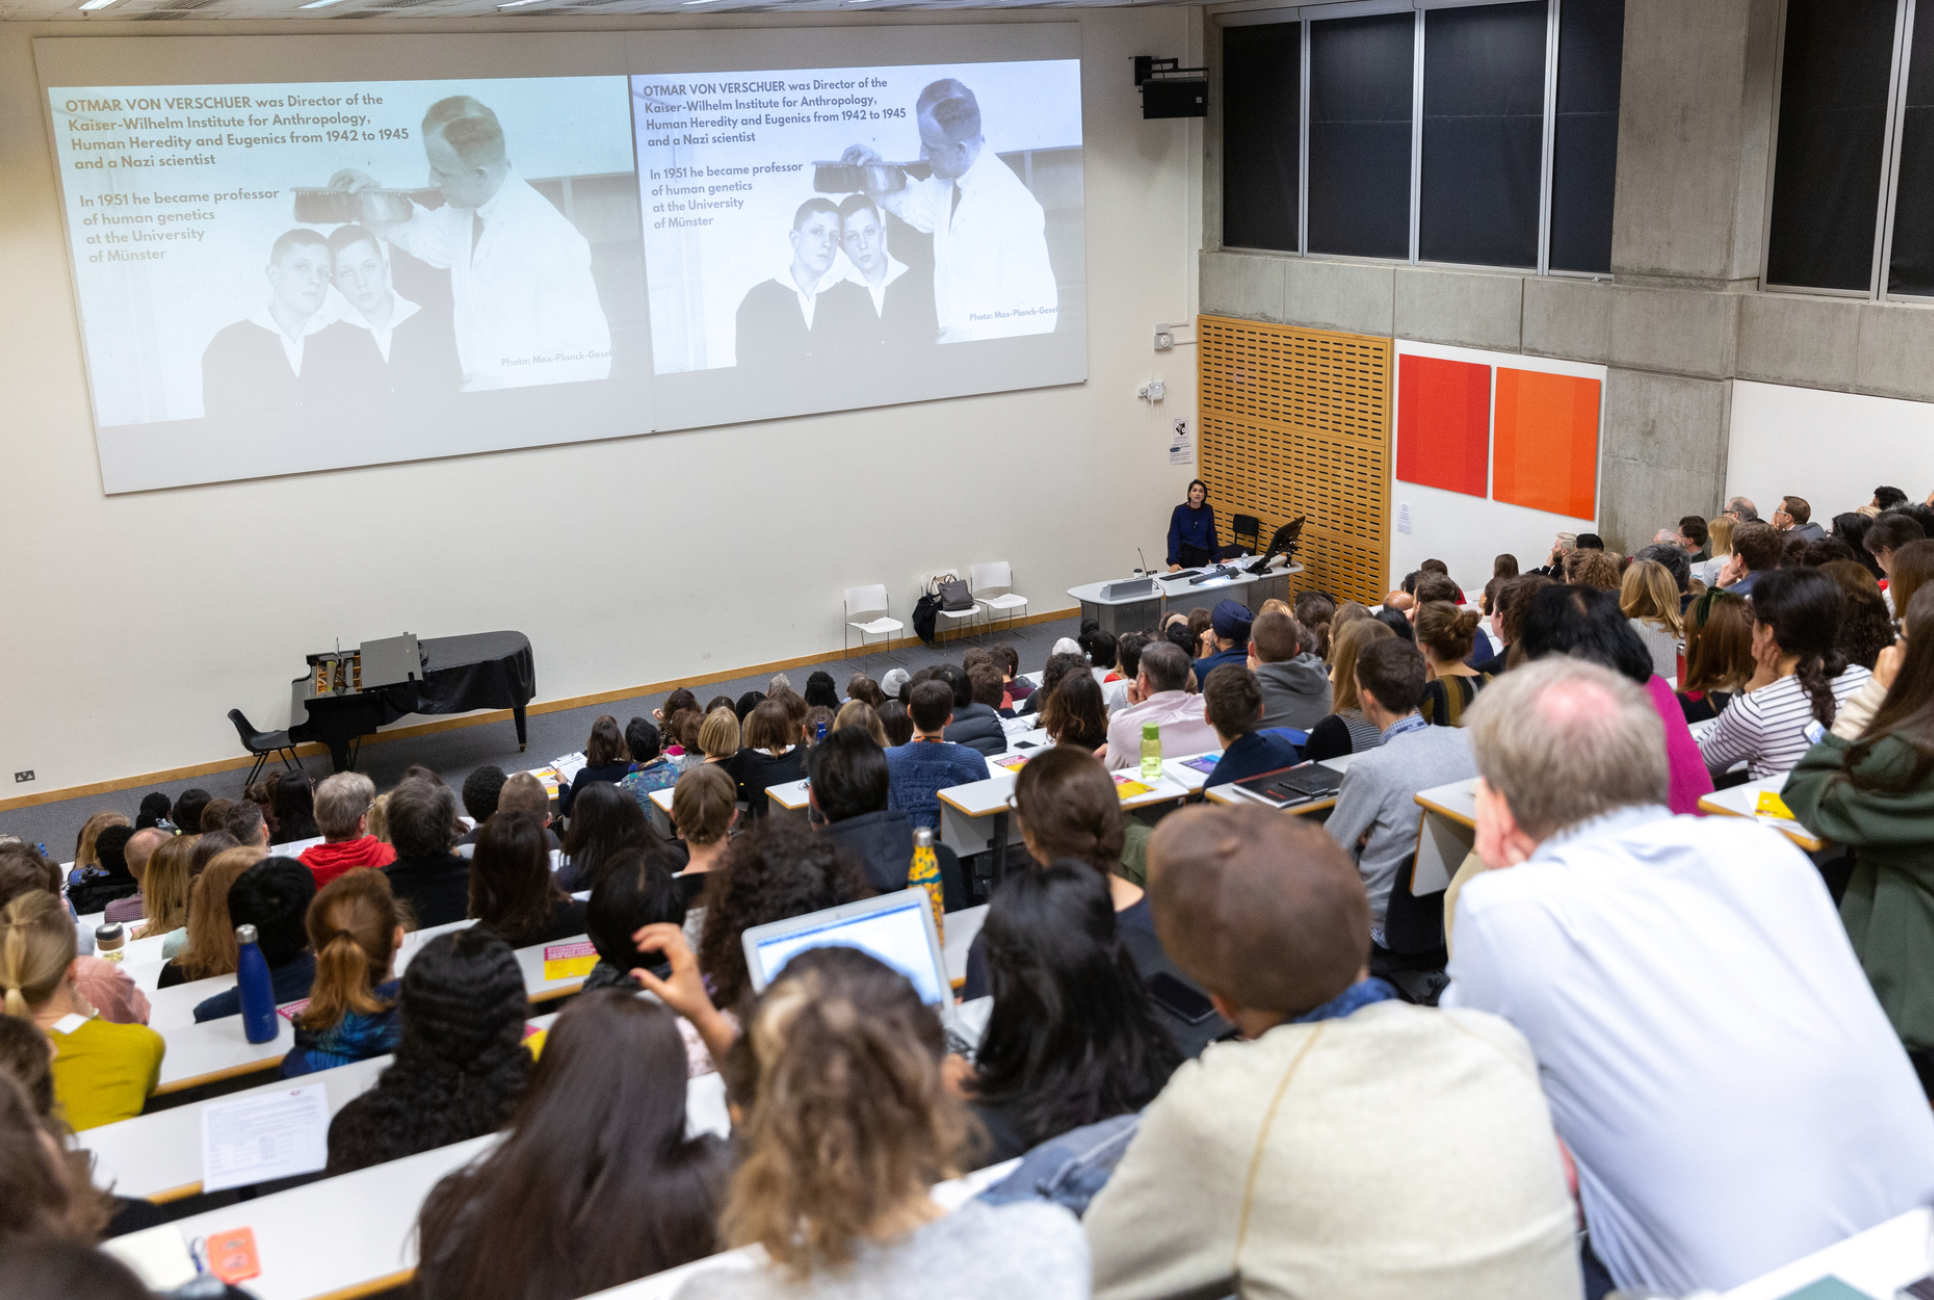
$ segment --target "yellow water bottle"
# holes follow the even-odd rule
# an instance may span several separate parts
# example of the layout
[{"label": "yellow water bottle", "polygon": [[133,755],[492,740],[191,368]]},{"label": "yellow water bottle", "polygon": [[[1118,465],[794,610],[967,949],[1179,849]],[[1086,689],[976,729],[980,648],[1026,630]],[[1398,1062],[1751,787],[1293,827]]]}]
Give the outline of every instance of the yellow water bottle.
[{"label": "yellow water bottle", "polygon": [[910,886],[924,889],[928,894],[933,911],[936,935],[944,939],[944,893],[937,855],[934,845],[934,831],[921,826],[914,831],[914,850],[909,868],[908,882]]},{"label": "yellow water bottle", "polygon": [[1162,754],[1158,723],[1144,723],[1142,731],[1139,774],[1142,781],[1151,783],[1160,781],[1162,777]]}]

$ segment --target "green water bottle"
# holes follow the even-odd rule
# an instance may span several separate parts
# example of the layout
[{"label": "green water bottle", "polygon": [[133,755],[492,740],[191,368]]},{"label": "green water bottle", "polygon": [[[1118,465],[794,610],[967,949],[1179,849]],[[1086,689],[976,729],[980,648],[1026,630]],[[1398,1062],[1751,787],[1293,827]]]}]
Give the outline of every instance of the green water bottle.
[{"label": "green water bottle", "polygon": [[1162,776],[1162,754],[1158,723],[1145,723],[1142,730],[1140,766],[1140,777],[1143,782],[1158,782]]},{"label": "green water bottle", "polygon": [[935,847],[934,832],[922,826],[914,831],[914,849],[908,875],[908,886],[922,888],[928,893],[933,913],[937,937],[944,938],[944,891]]}]

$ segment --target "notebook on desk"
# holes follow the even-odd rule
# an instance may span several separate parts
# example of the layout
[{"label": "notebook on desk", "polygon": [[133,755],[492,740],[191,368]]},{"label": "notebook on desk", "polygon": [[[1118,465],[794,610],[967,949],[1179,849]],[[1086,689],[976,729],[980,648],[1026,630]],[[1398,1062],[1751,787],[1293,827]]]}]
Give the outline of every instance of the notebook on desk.
[{"label": "notebook on desk", "polygon": [[1235,782],[1238,787],[1273,807],[1285,807],[1335,795],[1340,789],[1342,773],[1321,763],[1306,763],[1276,770]]}]

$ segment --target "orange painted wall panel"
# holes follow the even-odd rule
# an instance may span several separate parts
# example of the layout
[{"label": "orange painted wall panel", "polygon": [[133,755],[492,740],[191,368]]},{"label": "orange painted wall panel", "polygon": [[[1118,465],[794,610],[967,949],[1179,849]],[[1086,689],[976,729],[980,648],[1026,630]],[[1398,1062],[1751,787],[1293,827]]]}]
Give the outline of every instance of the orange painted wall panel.
[{"label": "orange painted wall panel", "polygon": [[1595,517],[1596,480],[1601,380],[1500,367],[1497,372],[1491,496],[1498,501],[1585,519]]}]

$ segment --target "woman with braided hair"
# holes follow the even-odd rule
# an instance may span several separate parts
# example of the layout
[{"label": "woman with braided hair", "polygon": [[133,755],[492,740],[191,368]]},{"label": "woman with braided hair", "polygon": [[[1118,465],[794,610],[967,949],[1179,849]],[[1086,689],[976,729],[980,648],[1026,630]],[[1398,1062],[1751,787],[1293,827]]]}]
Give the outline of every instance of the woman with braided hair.
[{"label": "woman with braided hair", "polygon": [[333,1176],[496,1131],[508,1121],[528,1082],[532,1061],[522,1042],[528,1003],[520,967],[511,946],[486,926],[479,925],[433,938],[414,956],[399,985],[401,1033],[394,1060],[371,1089],[351,1101],[332,1121],[328,1135],[328,1172]]},{"label": "woman with braided hair", "polygon": [[155,1087],[166,1044],[159,1034],[141,1024],[116,1024],[101,1018],[75,987],[76,935],[74,921],[58,897],[42,890],[16,895],[0,913],[0,985],[5,1014],[30,1020],[45,1034],[54,1049],[53,1078],[55,1094],[69,1126],[78,1131],[138,1115]]},{"label": "woman with braided hair", "polygon": [[1833,578],[1811,568],[1780,568],[1758,575],[1749,599],[1754,622],[1752,640],[1756,674],[1699,743],[1705,763],[1715,778],[1743,760],[1751,779],[1759,780],[1791,770],[1812,744],[1809,734],[1817,723],[1821,732],[1833,725],[1838,705],[1865,685],[1872,675],[1862,666],[1848,665],[1835,644],[1845,600]]}]

